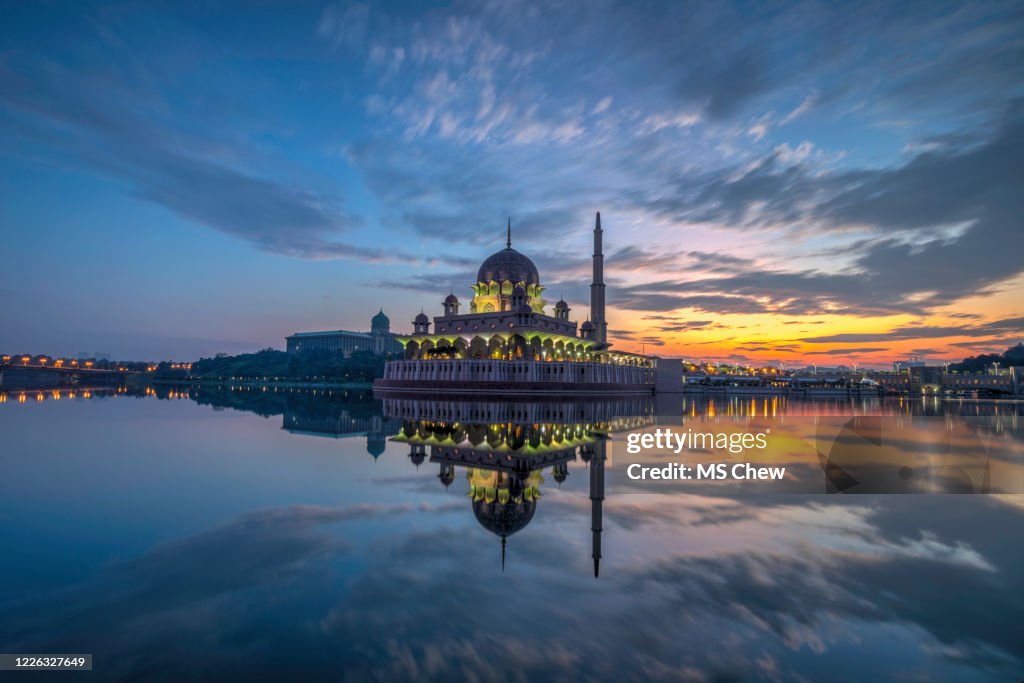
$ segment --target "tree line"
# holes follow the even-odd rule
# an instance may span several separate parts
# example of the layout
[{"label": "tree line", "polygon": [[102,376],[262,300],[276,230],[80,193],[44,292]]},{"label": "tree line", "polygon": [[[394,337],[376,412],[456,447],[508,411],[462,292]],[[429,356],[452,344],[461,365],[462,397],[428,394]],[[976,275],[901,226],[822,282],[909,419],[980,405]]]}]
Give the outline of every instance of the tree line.
[{"label": "tree line", "polygon": [[949,370],[964,373],[973,373],[984,372],[992,368],[995,363],[1004,368],[1011,366],[1024,366],[1024,343],[1019,343],[1000,354],[985,354],[969,357],[960,362],[949,366]]},{"label": "tree line", "polygon": [[239,379],[243,380],[272,379],[303,381],[370,381],[383,376],[385,357],[366,351],[355,351],[348,358],[335,351],[311,350],[290,354],[270,348],[255,352],[231,356],[222,353],[212,358],[203,358],[193,363],[191,369],[174,368],[168,363],[160,363],[155,372],[156,379],[217,379],[224,380]]}]

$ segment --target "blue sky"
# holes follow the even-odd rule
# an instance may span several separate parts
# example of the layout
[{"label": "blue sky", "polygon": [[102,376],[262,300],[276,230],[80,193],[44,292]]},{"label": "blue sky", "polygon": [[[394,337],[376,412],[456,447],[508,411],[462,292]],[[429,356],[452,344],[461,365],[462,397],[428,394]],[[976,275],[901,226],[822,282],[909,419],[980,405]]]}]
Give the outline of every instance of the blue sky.
[{"label": "blue sky", "polygon": [[565,295],[579,321],[585,318],[592,214],[602,210],[606,234],[612,327],[618,346],[691,356],[756,360],[883,363],[911,352],[949,359],[1004,346],[1022,336],[1021,192],[1024,143],[1024,15],[1018,3],[589,3],[307,4],[268,2],[212,5],[185,3],[8,3],[0,23],[0,315],[0,350],[64,354],[104,350],[121,358],[184,358],[278,345],[295,330],[365,327],[381,305],[401,332],[421,307],[436,313],[449,289],[466,298],[477,263],[502,245],[505,216],[512,215],[514,246],[535,259],[552,300]]}]

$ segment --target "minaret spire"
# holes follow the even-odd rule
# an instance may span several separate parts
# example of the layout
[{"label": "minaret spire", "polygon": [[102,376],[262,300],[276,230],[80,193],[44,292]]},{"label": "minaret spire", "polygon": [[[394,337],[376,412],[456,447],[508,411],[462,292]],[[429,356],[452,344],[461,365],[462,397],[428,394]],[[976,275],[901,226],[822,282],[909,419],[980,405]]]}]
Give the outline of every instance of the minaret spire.
[{"label": "minaret spire", "polygon": [[596,212],[594,233],[593,272],[593,281],[591,285],[591,314],[590,319],[594,327],[594,339],[600,342],[607,342],[607,323],[605,319],[605,286],[603,278],[603,235],[600,212]]},{"label": "minaret spire", "polygon": [[508,217],[507,236],[507,242],[506,244],[507,248],[511,248],[511,225],[510,216]]},{"label": "minaret spire", "polygon": [[507,541],[506,536],[503,535],[501,538],[501,550],[502,568],[503,572],[505,568],[506,554],[506,545]]}]

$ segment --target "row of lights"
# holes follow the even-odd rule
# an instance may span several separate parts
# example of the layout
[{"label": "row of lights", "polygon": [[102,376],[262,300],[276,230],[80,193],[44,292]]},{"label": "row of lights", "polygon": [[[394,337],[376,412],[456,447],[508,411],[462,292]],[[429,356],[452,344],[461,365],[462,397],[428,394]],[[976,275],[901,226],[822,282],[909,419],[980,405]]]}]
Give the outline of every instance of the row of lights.
[{"label": "row of lights", "polygon": [[[46,367],[52,362],[52,367],[57,368],[94,368],[95,362],[91,360],[82,361],[74,359],[59,358],[55,359],[45,356],[37,356],[37,364],[42,367]],[[3,355],[0,359],[2,363],[7,364],[13,360],[20,361],[22,365],[27,366],[32,362],[34,356],[26,355],[16,358],[9,355]],[[178,369],[191,370],[193,363],[170,363],[169,367],[173,369]],[[158,364],[148,364],[145,370],[150,373],[154,372],[159,368]],[[122,372],[126,372],[128,368],[122,365],[110,368]]]}]

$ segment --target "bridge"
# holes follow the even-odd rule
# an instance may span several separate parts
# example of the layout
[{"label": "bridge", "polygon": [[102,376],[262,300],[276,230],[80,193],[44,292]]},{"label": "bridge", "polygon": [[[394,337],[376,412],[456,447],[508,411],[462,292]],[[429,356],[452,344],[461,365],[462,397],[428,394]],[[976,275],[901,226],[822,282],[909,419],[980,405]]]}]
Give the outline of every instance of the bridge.
[{"label": "bridge", "polygon": [[84,383],[91,385],[114,385],[122,383],[129,372],[116,370],[75,367],[58,367],[46,365],[36,365],[7,363],[0,366],[0,388],[41,388],[73,385]]}]

